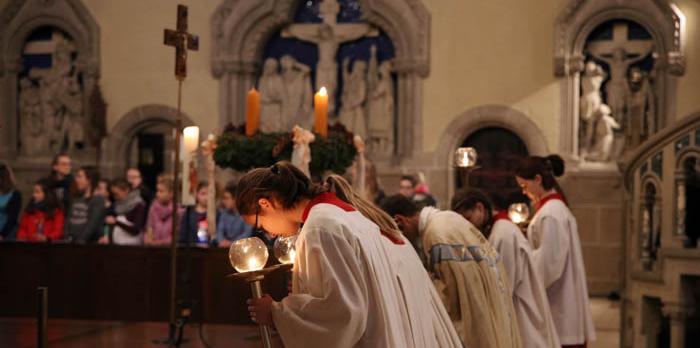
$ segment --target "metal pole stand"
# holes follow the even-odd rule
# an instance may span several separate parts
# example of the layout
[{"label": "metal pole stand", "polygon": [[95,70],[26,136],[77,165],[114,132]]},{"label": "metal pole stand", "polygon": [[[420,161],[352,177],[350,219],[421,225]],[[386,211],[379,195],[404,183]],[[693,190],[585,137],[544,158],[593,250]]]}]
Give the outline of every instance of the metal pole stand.
[{"label": "metal pole stand", "polygon": [[[249,280],[250,288],[254,299],[260,299],[262,296],[262,291],[261,282],[264,278],[263,274],[250,279]],[[261,324],[259,326],[262,341],[265,348],[272,348],[271,338],[271,334],[269,326]]]}]

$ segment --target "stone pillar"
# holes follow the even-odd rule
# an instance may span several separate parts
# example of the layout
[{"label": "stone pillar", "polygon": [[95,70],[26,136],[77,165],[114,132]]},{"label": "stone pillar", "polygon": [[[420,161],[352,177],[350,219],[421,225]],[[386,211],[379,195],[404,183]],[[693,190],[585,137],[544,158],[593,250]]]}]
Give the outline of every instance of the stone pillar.
[{"label": "stone pillar", "polygon": [[670,321],[670,328],[671,332],[670,336],[670,348],[685,348],[685,333],[686,329],[685,322],[692,312],[692,307],[679,303],[669,302],[664,304],[662,309],[663,315],[669,317]]}]

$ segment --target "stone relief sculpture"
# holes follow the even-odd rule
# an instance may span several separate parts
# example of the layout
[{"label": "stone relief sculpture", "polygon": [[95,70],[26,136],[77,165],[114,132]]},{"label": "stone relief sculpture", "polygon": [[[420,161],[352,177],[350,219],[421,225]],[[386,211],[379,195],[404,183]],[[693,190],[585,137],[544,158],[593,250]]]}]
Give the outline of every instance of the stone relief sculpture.
[{"label": "stone relief sculpture", "polygon": [[349,70],[349,60],[347,57],[343,62],[343,70],[342,72],[344,89],[341,97],[342,105],[339,115],[340,120],[350,131],[364,139],[367,133],[367,123],[364,105],[367,95],[367,62],[358,60],[354,61],[352,71]]},{"label": "stone relief sculpture", "polygon": [[594,115],[595,135],[595,141],[587,157],[588,160],[595,161],[605,162],[610,160],[613,148],[614,136],[614,131],[621,127],[611,114],[611,108],[602,103]]},{"label": "stone relief sculpture", "polygon": [[652,89],[649,75],[634,67],[630,72],[629,87],[630,93],[628,97],[627,108],[628,118],[630,121],[630,125],[627,129],[626,137],[628,146],[635,146],[642,142],[642,138],[650,136],[656,132],[656,108],[654,95]]},{"label": "stone relief sculpture", "polygon": [[34,86],[31,80],[23,77],[20,81],[19,103],[20,123],[20,131],[21,147],[23,155],[40,155],[47,147],[46,137],[42,136],[45,124],[42,119],[42,112],[38,88]]},{"label": "stone relief sculpture", "polygon": [[85,125],[83,101],[83,89],[80,83],[77,69],[71,57],[73,46],[72,41],[59,34],[52,53],[51,68],[32,68],[29,72],[28,76],[20,80],[19,101],[20,132],[23,140],[27,140],[26,135],[36,134],[32,141],[22,141],[21,153],[28,155],[37,155],[81,148],[85,145]]},{"label": "stone relief sculpture", "polygon": [[312,93],[310,78],[310,68],[307,66],[298,62],[291,55],[285,55],[280,58],[281,72],[281,79],[283,88],[283,92],[281,101],[282,125],[282,130],[289,130],[293,125],[298,124],[304,127],[308,127],[311,121]]},{"label": "stone relief sculpture", "polygon": [[391,75],[392,65],[392,61],[385,61],[380,64],[378,74],[378,79],[375,86],[370,91],[368,105],[369,103],[368,125],[372,150],[384,153],[392,153],[394,140],[394,93],[393,80]]},{"label": "stone relief sculpture", "polygon": [[[579,117],[581,124],[580,141],[582,158],[588,161],[599,162],[608,162],[621,155],[625,150],[637,145],[656,131],[656,109],[652,83],[648,73],[635,66],[650,55],[654,56],[654,46],[652,41],[647,39],[629,39],[629,23],[613,23],[612,28],[612,40],[590,40],[585,47],[591,57],[607,65],[607,72],[593,60],[588,61],[581,76],[581,95],[579,101]],[[601,89],[604,89],[605,104],[603,104]]]},{"label": "stone relief sculpture", "polygon": [[336,17],[341,10],[337,0],[325,0],[320,5],[320,12],[324,23],[316,24],[293,24],[285,28],[282,32],[282,37],[291,37],[316,44],[318,48],[319,60],[316,69],[316,77],[315,86],[317,90],[325,86],[329,96],[329,113],[335,113],[335,97],[337,86],[337,73],[338,69],[336,59],[338,48],[343,43],[358,39],[364,36],[377,35],[377,30],[368,24],[360,23],[347,23],[339,24]]},{"label": "stone relief sculpture", "polygon": [[276,132],[285,131],[286,123],[283,118],[282,109],[282,105],[285,95],[285,87],[279,72],[279,65],[277,60],[273,58],[267,58],[264,63],[262,74],[258,84],[260,92],[260,127],[263,132]]},{"label": "stone relief sculpture", "polygon": [[593,141],[593,136],[595,129],[595,119],[594,115],[601,105],[602,101],[600,88],[607,75],[599,65],[592,61],[587,61],[584,73],[581,79],[581,88],[582,92],[580,102],[580,117],[584,131],[584,138],[582,142],[582,147],[584,154],[591,152]]}]

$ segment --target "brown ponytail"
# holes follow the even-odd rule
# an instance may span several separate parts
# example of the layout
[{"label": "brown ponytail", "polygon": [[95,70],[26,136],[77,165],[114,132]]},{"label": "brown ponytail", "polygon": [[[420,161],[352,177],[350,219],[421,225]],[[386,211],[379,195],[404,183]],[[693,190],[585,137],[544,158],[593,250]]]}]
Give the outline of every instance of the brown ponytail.
[{"label": "brown ponytail", "polygon": [[341,176],[332,174],[327,177],[326,182],[330,191],[334,192],[338,198],[348,203],[358,210],[361,214],[376,224],[380,229],[384,233],[396,240],[402,240],[402,234],[396,223],[387,213],[380,209],[368,200],[362,197],[354,191],[348,181]]},{"label": "brown ponytail", "polygon": [[563,196],[565,196],[563,191],[555,178],[563,175],[565,170],[565,165],[563,159],[559,156],[555,154],[546,157],[532,156],[527,157],[521,160],[515,171],[515,175],[524,179],[530,180],[534,179],[536,175],[540,175],[542,179],[542,185],[545,190],[554,189]]},{"label": "brown ponytail", "polygon": [[236,189],[236,203],[238,212],[242,215],[250,215],[255,214],[258,210],[258,202],[259,198],[274,199],[281,203],[283,209],[292,209],[301,199],[310,199],[323,191],[321,186],[312,184],[309,178],[301,171],[289,162],[285,161],[281,161],[269,167],[265,168],[257,168],[250,171],[241,178]]}]

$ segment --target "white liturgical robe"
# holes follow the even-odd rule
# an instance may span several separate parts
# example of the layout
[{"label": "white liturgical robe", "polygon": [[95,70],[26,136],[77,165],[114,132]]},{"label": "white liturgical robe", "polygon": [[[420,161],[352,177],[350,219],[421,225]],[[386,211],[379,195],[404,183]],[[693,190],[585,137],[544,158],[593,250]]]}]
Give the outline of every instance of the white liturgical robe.
[{"label": "white liturgical robe", "polygon": [[575,219],[559,194],[552,194],[542,199],[539,204],[539,208],[528,226],[528,238],[533,247],[533,258],[546,289],[550,307],[561,345],[576,345],[595,340],[595,331],[590,310],[585,271],[580,242],[577,230],[577,224]]},{"label": "white liturgical robe", "polygon": [[461,343],[442,304],[433,289],[428,275],[421,265],[417,255],[405,240],[392,240],[381,232],[375,224],[330,193],[326,193],[314,198],[307,208],[307,217],[296,243],[297,254],[293,272],[292,293],[281,301],[272,304],[272,318],[285,347],[335,347],[461,347]]},{"label": "white liturgical robe", "polygon": [[536,271],[536,267],[532,259],[532,250],[530,244],[516,224],[507,218],[507,212],[500,212],[496,217],[489,236],[489,241],[499,253],[507,276],[513,289],[513,303],[519,327],[523,347],[530,348],[556,348],[560,347],[558,336],[552,317],[545,289]]}]

